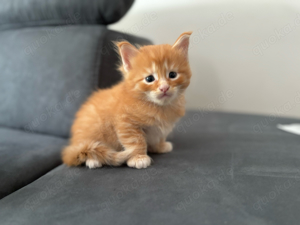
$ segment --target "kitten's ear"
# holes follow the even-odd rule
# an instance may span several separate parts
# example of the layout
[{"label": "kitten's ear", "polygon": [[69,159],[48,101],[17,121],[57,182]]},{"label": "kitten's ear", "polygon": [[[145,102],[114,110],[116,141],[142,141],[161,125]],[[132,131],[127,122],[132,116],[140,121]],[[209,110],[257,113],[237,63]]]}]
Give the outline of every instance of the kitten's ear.
[{"label": "kitten's ear", "polygon": [[183,54],[184,54],[187,59],[188,57],[188,52],[189,44],[190,34],[191,36],[192,32],[185,32],[183,33],[182,33],[173,45],[172,48],[175,48],[181,50]]},{"label": "kitten's ear", "polygon": [[118,47],[119,53],[120,54],[125,72],[129,72],[132,68],[131,62],[132,58],[134,58],[137,54],[139,50],[136,47],[125,41],[124,42],[120,42],[116,43],[117,47]]}]

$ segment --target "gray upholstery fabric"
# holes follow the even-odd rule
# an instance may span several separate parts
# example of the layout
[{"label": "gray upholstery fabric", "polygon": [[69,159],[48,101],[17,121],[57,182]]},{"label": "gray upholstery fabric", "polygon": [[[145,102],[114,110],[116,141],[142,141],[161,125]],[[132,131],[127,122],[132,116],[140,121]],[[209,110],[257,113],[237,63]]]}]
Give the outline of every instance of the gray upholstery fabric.
[{"label": "gray upholstery fabric", "polygon": [[30,183],[46,173],[61,163],[60,156],[61,147],[68,142],[64,139],[44,135],[25,133],[27,132],[4,128],[0,128],[0,198],[5,196]]},{"label": "gray upholstery fabric", "polygon": [[299,186],[300,172],[299,168],[300,154],[300,137],[276,129],[276,123],[283,123],[300,122],[295,120],[270,117],[215,113],[199,112],[194,111],[187,114],[177,126],[171,138],[174,143],[174,152],[163,155],[152,155],[154,162],[152,166],[143,170],[138,170],[125,167],[118,168],[108,167],[91,170],[84,167],[70,168],[61,165],[39,179],[27,186],[6,197],[0,201],[0,224],[110,224],[205,224],[214,225],[219,224],[242,225],[246,224],[273,225],[298,225],[300,220],[299,208],[300,204],[300,191]]},{"label": "gray upholstery fabric", "polygon": [[47,25],[52,25],[89,24],[103,24],[105,25],[113,23],[119,20],[128,10],[131,6],[134,0],[90,0],[86,1],[78,0],[6,0],[0,0],[0,29],[4,29],[12,27]]},{"label": "gray upholstery fabric", "polygon": [[75,113],[83,102],[97,86],[106,87],[120,80],[120,75],[116,70],[116,66],[117,54],[114,50],[111,41],[125,38],[139,44],[150,44],[146,40],[108,30],[103,26],[60,26],[54,27],[28,28],[4,31],[0,32],[0,88],[1,92],[0,99],[0,125],[14,128],[23,129],[29,132],[37,132],[67,137]]},{"label": "gray upholstery fabric", "polygon": [[100,69],[99,74],[99,80],[98,87],[101,88],[106,88],[111,86],[115,84],[122,79],[120,72],[117,69],[117,65],[117,64],[119,64],[114,62],[119,62],[119,56],[120,55],[116,54],[115,47],[112,41],[119,41],[126,40],[130,42],[131,43],[140,45],[140,46],[153,44],[149,40],[140,38],[126,34],[114,31],[110,31],[105,33],[103,37],[103,43],[105,43],[101,50],[103,57],[101,57],[101,64],[99,68]]}]

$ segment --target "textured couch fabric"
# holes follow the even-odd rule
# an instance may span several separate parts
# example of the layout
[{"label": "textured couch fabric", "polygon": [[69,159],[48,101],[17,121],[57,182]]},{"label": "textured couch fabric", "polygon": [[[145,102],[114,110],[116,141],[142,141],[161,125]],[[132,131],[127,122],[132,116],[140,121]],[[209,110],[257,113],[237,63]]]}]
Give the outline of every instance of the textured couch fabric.
[{"label": "textured couch fabric", "polygon": [[141,45],[150,44],[147,40],[108,30],[105,25],[118,20],[126,13],[133,1],[111,0],[91,0],[87,1],[73,0],[0,0],[0,186],[0,225],[40,224],[180,224],[283,225],[298,225],[300,220],[299,210],[300,178],[300,140],[298,136],[278,130],[275,124],[300,122],[292,119],[196,111],[190,112],[179,122],[169,139],[174,142],[174,152],[162,155],[151,155],[155,162],[149,168],[138,170],[126,167],[105,167],[93,170],[84,167],[68,168],[61,164],[60,155],[61,148],[67,143],[67,139],[74,115],[85,99],[97,88],[106,88],[121,80],[121,75],[116,70],[117,57],[112,41],[125,40]]},{"label": "textured couch fabric", "polygon": [[133,43],[141,45],[150,44],[148,40],[108,30],[105,25],[116,21],[122,17],[131,6],[134,0],[91,0],[87,1],[53,0],[40,1],[34,0],[0,0],[0,104],[0,198],[5,196],[27,185],[61,164],[60,153],[63,145],[67,144],[70,128],[76,112],[80,106],[93,91],[100,87],[104,88],[112,85],[121,80],[121,74],[115,69],[118,59],[112,41],[127,39]]},{"label": "textured couch fabric", "polygon": [[108,30],[103,26],[60,26],[56,27],[49,27],[27,28],[15,30],[0,31],[0,66],[1,70],[0,83],[1,94],[0,99],[0,125],[21,129],[31,132],[37,132],[55,135],[64,137],[68,137],[70,127],[75,113],[86,98],[99,86],[103,88],[110,86],[122,78],[116,68],[118,58],[112,42],[121,39],[125,39],[142,45],[151,43],[143,39]]},{"label": "textured couch fabric", "polygon": [[66,144],[67,140],[60,138],[37,134],[34,134],[18,130],[4,128],[0,128],[0,199],[35,180],[57,166],[61,164],[60,154],[62,146]]},{"label": "textured couch fabric", "polygon": [[291,123],[300,121],[290,119],[220,113],[194,111],[189,113],[179,122],[170,138],[174,145],[174,151],[168,154],[160,155],[151,155],[154,160],[153,165],[147,169],[137,170],[125,166],[117,168],[107,167],[91,170],[84,167],[70,168],[61,165],[34,182],[6,197],[0,201],[0,224],[124,224],[212,224],[251,225],[255,224],[264,225],[298,225],[300,220],[299,210],[300,204],[300,170],[299,166],[300,156],[300,140],[298,136],[280,131],[276,127],[276,123]]},{"label": "textured couch fabric", "polygon": [[83,24],[101,24],[105,25],[113,23],[119,20],[128,10],[131,6],[134,0],[90,0],[86,1],[78,0],[6,0],[0,0],[0,29],[13,28],[13,27],[30,26],[60,25]]}]

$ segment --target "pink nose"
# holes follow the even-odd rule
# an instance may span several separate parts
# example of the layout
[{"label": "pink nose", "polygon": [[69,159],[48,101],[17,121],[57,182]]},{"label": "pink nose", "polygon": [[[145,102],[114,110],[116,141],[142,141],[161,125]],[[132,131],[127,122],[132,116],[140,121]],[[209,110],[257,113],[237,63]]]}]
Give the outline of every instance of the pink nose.
[{"label": "pink nose", "polygon": [[160,91],[165,93],[169,90],[170,86],[166,84],[164,84],[160,86],[159,89]]}]

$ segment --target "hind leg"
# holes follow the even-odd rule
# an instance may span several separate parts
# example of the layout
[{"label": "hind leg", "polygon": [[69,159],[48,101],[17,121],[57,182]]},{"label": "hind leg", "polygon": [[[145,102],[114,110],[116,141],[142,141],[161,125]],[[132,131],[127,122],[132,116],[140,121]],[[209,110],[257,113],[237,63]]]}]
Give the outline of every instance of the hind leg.
[{"label": "hind leg", "polygon": [[95,143],[91,143],[85,151],[82,151],[80,156],[85,162],[86,167],[87,167],[91,169],[98,168],[98,167],[102,167],[101,158],[97,156],[97,152],[99,151],[99,147],[100,143],[98,142],[93,142]]},{"label": "hind leg", "polygon": [[121,142],[125,149],[124,150],[125,153],[128,153],[129,156],[127,161],[127,165],[130,167],[137,168],[137,169],[146,168],[151,165],[151,159],[147,154],[147,146],[145,138],[145,134],[139,127],[127,122],[122,122],[124,123],[120,123],[120,125],[117,129],[117,134],[120,142]]},{"label": "hind leg", "polygon": [[68,146],[64,149],[62,154],[63,158],[63,162],[69,166],[77,166],[82,164],[85,163],[85,165],[91,169],[99,167],[102,167],[102,165],[111,165],[118,166],[122,164],[122,160],[116,160],[116,152],[113,150],[104,145],[99,142],[95,141],[88,141],[90,142],[86,142],[78,144],[73,144]]},{"label": "hind leg", "polygon": [[98,159],[94,159],[88,158],[85,163],[85,164],[88,168],[92,169],[100,167],[102,167],[102,165]]},{"label": "hind leg", "polygon": [[62,158],[64,163],[69,166],[78,166],[84,163],[85,163],[87,167],[92,168],[100,167],[103,165],[102,164],[95,153],[96,151],[97,146],[99,145],[98,142],[94,142],[90,141],[91,142],[78,143],[76,144],[74,143],[64,148],[63,152],[62,153]]}]

